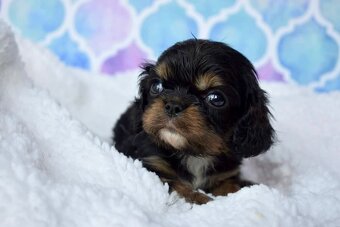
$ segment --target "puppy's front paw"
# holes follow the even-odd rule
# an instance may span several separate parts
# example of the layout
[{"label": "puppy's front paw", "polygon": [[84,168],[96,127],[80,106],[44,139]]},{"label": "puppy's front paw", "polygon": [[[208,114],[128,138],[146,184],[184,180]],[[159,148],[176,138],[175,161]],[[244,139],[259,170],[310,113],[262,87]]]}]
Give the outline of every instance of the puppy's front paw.
[{"label": "puppy's front paw", "polygon": [[198,205],[205,204],[213,199],[202,193],[194,191],[191,187],[191,186],[182,182],[178,181],[171,185],[173,190],[174,190],[182,197],[188,202],[198,204]]},{"label": "puppy's front paw", "polygon": [[212,200],[213,199],[208,196],[202,193],[198,192],[192,192],[189,196],[185,198],[187,202],[194,203],[200,205],[205,204]]},{"label": "puppy's front paw", "polygon": [[212,189],[211,192],[214,196],[222,196],[226,195],[230,193],[234,193],[241,189],[242,186],[239,181],[231,180],[226,180],[219,185]]}]

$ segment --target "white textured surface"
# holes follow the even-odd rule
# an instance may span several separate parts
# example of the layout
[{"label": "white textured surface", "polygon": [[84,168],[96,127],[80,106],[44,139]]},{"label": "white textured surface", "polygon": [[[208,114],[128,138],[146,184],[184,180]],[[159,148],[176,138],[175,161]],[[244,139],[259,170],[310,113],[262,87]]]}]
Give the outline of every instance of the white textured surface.
[{"label": "white textured surface", "polygon": [[301,88],[280,84],[263,84],[271,96],[273,113],[276,118],[274,125],[278,133],[279,142],[266,154],[246,161],[243,170],[246,176],[263,184],[244,189],[227,197],[219,197],[214,201],[202,206],[191,206],[174,195],[168,196],[167,186],[162,185],[156,175],[145,170],[138,161],[133,161],[118,153],[108,143],[112,126],[119,115],[125,108],[136,92],[136,72],[111,78],[90,75],[65,67],[44,50],[23,41],[19,41],[19,54],[12,34],[4,24],[0,23],[0,226],[156,226],[319,226],[340,226],[340,172],[339,168],[340,120],[340,92],[320,95]]}]

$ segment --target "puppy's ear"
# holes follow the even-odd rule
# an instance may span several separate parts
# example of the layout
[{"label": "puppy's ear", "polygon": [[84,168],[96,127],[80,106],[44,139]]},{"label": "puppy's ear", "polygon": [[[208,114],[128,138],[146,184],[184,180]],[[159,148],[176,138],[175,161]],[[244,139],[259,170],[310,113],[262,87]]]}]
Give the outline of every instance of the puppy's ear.
[{"label": "puppy's ear", "polygon": [[139,96],[138,103],[139,103],[142,110],[144,111],[145,107],[147,104],[147,98],[149,90],[148,85],[148,78],[147,78],[154,69],[155,65],[151,63],[143,63],[141,67],[143,71],[142,72],[139,76]]},{"label": "puppy's ear", "polygon": [[256,83],[252,85],[251,91],[248,95],[247,109],[245,114],[241,118],[236,125],[233,131],[233,134],[231,139],[232,149],[238,157],[248,157],[255,156],[269,149],[272,144],[274,143],[275,133],[271,125],[270,120],[271,114],[267,106],[268,100],[265,93],[258,85],[257,81],[252,80]]}]

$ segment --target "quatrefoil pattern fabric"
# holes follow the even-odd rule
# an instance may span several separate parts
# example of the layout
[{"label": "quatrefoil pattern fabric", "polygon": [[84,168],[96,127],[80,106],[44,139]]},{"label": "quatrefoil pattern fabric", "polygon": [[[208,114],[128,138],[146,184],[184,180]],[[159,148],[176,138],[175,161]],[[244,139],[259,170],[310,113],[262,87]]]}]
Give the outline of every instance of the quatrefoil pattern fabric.
[{"label": "quatrefoil pattern fabric", "polygon": [[176,42],[193,37],[217,40],[227,43],[247,56],[255,65],[261,79],[268,81],[279,81],[307,86],[319,92],[327,92],[340,89],[340,5],[338,0],[218,0],[211,1],[199,0],[40,0],[0,0],[0,14],[13,28],[19,34],[49,49],[68,65],[95,72],[100,72],[111,75],[137,68],[144,60],[155,60],[164,49]]}]

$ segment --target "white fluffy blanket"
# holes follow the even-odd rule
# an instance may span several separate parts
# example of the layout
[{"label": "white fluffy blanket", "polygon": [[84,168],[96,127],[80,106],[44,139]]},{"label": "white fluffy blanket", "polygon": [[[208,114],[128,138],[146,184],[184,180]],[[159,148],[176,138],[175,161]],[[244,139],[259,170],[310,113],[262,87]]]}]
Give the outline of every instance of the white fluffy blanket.
[{"label": "white fluffy blanket", "polygon": [[170,226],[333,226],[340,226],[340,126],[340,93],[316,94],[305,88],[282,84],[261,84],[271,96],[272,111],[276,119],[273,123],[277,131],[279,142],[266,154],[244,161],[243,174],[250,179],[261,183],[225,197],[217,197],[213,202],[200,206],[187,204],[174,193],[169,196],[167,185],[163,185],[156,175],[145,170],[139,161],[134,161],[118,153],[110,144],[111,129],[115,121],[133,98],[136,92],[137,71],[114,77],[107,77],[85,73],[64,66],[45,50],[19,39],[15,40],[13,34],[4,23],[0,22],[0,227],[25,226],[83,226]]}]

